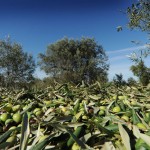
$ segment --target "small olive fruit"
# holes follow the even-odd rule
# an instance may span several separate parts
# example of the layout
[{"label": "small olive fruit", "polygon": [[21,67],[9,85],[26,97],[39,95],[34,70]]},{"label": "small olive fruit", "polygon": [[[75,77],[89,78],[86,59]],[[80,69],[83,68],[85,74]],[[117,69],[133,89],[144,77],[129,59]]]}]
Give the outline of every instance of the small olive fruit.
[{"label": "small olive fruit", "polygon": [[101,116],[105,114],[105,111],[104,110],[100,110],[98,114]]},{"label": "small olive fruit", "polygon": [[139,129],[143,130],[147,130],[146,126],[142,123],[138,123],[137,126]]},{"label": "small olive fruit", "polygon": [[10,112],[12,108],[12,104],[10,103],[8,103],[4,108],[5,111]]},{"label": "small olive fruit", "polygon": [[23,110],[25,110],[30,106],[27,105],[26,104],[23,108]]},{"label": "small olive fruit", "polygon": [[150,113],[146,112],[148,113],[145,113],[145,117],[148,119],[150,119]]},{"label": "small olive fruit", "polygon": [[13,144],[11,145],[15,144],[15,142],[17,139],[16,135],[12,135],[14,136],[10,136],[6,141],[7,142]]},{"label": "small olive fruit", "polygon": [[113,112],[116,113],[120,112],[121,110],[119,106],[116,106],[113,108]]},{"label": "small olive fruit", "polygon": [[41,111],[41,109],[39,108],[35,108],[33,111],[34,114],[39,111]]},{"label": "small olive fruit", "polygon": [[111,98],[115,100],[116,100],[117,96],[118,95],[115,95]]},{"label": "small olive fruit", "polygon": [[11,124],[13,121],[13,119],[8,119],[5,121],[5,125]]},{"label": "small olive fruit", "polygon": [[126,96],[118,96],[119,101],[120,100],[123,100],[127,98]]},{"label": "small olive fruit", "polygon": [[106,106],[102,106],[98,107],[101,108],[99,109],[105,111],[106,110]]},{"label": "small olive fruit", "polygon": [[22,124],[20,124],[16,127],[22,127]]},{"label": "small olive fruit", "polygon": [[20,123],[22,121],[22,117],[20,113],[17,113],[13,115],[13,119],[16,123]]},{"label": "small olive fruit", "polygon": [[129,117],[125,115],[124,115],[120,118],[128,122],[129,121]]},{"label": "small olive fruit", "polygon": [[83,120],[87,120],[88,118],[88,116],[84,115],[82,117]]},{"label": "small olive fruit", "polygon": [[15,112],[19,110],[20,110],[21,106],[20,105],[16,105],[12,107],[12,111]]},{"label": "small olive fruit", "polygon": [[35,108],[33,112],[36,116],[40,116],[42,113],[42,112],[41,108]]},{"label": "small olive fruit", "polygon": [[16,129],[16,126],[13,126],[8,129],[10,130]]},{"label": "small olive fruit", "polygon": [[71,150],[80,150],[81,149],[79,145],[75,142],[72,146]]},{"label": "small olive fruit", "polygon": [[65,107],[63,107],[61,108],[62,112],[66,112],[67,110],[67,108]]},{"label": "small olive fruit", "polygon": [[132,100],[131,103],[131,105],[136,106],[137,104],[136,100]]},{"label": "small olive fruit", "polygon": [[51,101],[49,100],[44,100],[45,105],[48,107],[51,103]]},{"label": "small olive fruit", "polygon": [[6,113],[4,113],[0,116],[0,120],[4,122],[8,119],[10,118],[10,114]]}]

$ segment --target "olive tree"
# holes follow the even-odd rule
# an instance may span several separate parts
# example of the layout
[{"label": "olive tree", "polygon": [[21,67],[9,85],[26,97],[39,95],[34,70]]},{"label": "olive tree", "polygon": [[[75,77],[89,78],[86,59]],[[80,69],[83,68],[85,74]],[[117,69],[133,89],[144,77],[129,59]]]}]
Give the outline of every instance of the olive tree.
[{"label": "olive tree", "polygon": [[[138,0],[138,1],[132,4],[132,6],[127,8],[126,12],[129,20],[128,23],[128,27],[132,29],[139,29],[140,31],[147,32],[149,35],[150,33],[150,1],[148,0]],[[150,44],[147,44],[145,49],[146,49],[143,56],[148,57],[149,54],[150,56]]]},{"label": "olive tree", "polygon": [[134,75],[138,77],[141,84],[144,85],[148,85],[150,82],[150,68],[146,67],[144,63],[145,62],[141,60],[141,61],[136,64],[131,66],[131,68],[130,68]]},{"label": "olive tree", "polygon": [[[133,3],[131,7],[128,7],[126,12],[128,16],[129,20],[128,25],[129,28],[134,29],[138,29],[143,32],[148,32],[146,33],[150,34],[150,1],[148,0],[138,0],[137,2]],[[135,52],[130,55],[129,57],[135,64],[130,67],[132,68],[130,68],[134,75],[138,77],[140,82],[144,85],[147,85],[150,81],[150,68],[146,67],[145,62],[144,64],[144,59],[150,56],[150,44],[146,44],[145,48],[139,51],[139,53]]]},{"label": "olive tree", "polygon": [[127,8],[127,13],[129,20],[128,26],[133,29],[135,28],[139,29],[143,31],[150,32],[150,1],[148,0],[138,0],[137,2],[132,4],[132,6]]},{"label": "olive tree", "polygon": [[97,44],[94,39],[87,38],[83,38],[80,40],[76,40],[65,38],[53,44],[50,44],[47,48],[46,52],[44,54],[42,53],[39,54],[40,61],[39,62],[41,69],[51,76],[60,81],[67,82],[79,83],[82,81],[89,83],[93,82],[97,80],[100,80],[105,82],[107,79],[107,74],[108,68],[107,59],[108,59],[102,46]]},{"label": "olive tree", "polygon": [[9,39],[7,40],[1,40],[0,43],[0,71],[3,76],[5,80],[5,84],[8,86],[13,86],[17,83],[26,83],[32,81],[33,77],[33,74],[35,70],[35,63],[32,56],[25,52],[23,50],[21,45],[16,43],[12,43]]}]

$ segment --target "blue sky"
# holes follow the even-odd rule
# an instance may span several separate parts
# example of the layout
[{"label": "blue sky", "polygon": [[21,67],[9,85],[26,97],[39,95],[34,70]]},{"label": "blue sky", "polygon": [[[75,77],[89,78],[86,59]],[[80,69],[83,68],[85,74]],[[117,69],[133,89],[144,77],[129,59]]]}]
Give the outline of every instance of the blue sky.
[{"label": "blue sky", "polygon": [[[129,68],[133,63],[125,56],[130,54],[133,50],[137,51],[139,48],[143,48],[145,43],[148,41],[147,34],[136,30],[132,31],[126,27],[128,20],[127,16],[119,10],[126,11],[124,10],[129,6],[136,0],[129,0],[131,1],[123,0],[12,0],[0,0],[0,39],[5,39],[9,34],[13,42],[14,41],[20,43],[23,47],[24,51],[31,53],[37,61],[38,53],[44,53],[48,45],[57,41],[65,37],[76,39],[83,37],[95,38],[98,44],[102,45],[106,52],[109,57],[110,68],[109,73],[109,79],[112,79],[116,73],[122,73],[125,79],[133,75],[130,70],[129,72]],[[41,78],[46,75],[38,68],[36,69],[35,75]],[[117,32],[116,27],[120,25],[124,27],[122,32]],[[136,45],[130,41],[134,40],[142,42],[138,45]],[[147,64],[150,62],[148,59]]]}]

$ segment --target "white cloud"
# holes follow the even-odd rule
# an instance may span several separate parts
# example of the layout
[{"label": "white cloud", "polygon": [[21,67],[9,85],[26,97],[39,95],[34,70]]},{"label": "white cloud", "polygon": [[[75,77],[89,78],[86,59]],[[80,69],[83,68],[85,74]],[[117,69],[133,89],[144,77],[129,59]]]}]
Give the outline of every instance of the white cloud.
[{"label": "white cloud", "polygon": [[148,47],[148,45],[142,45],[144,46],[132,47],[123,49],[117,50],[106,51],[107,54],[111,54],[124,52],[137,50],[144,49]]},{"label": "white cloud", "polygon": [[110,64],[111,62],[121,60],[126,59],[128,58],[124,55],[120,56],[110,57],[109,60]]}]

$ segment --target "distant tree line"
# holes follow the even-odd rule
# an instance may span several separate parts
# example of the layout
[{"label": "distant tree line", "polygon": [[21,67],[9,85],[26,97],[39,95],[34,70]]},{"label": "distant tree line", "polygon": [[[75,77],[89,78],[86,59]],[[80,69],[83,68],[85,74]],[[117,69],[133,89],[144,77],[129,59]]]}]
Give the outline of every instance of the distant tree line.
[{"label": "distant tree line", "polygon": [[[107,62],[108,58],[105,53],[104,49],[96,43],[94,39],[87,38],[83,38],[80,40],[76,40],[65,38],[61,40],[49,45],[45,53],[39,53],[39,60],[38,64],[40,65],[41,69],[45,71],[49,76],[43,79],[39,79],[34,77],[34,72],[36,68],[36,63],[32,56],[27,53],[23,51],[22,46],[17,43],[13,43],[9,40],[1,40],[0,43],[0,86],[9,88],[32,87],[33,85],[39,87],[45,87],[54,84],[54,82],[65,83],[79,84],[83,81],[88,84],[94,83],[94,82],[98,81],[105,84],[108,80],[108,72],[109,66]],[[131,66],[132,73],[138,77],[140,82],[144,85],[146,85],[149,83],[149,79],[150,69],[145,66],[142,60],[136,64]],[[114,85],[118,87],[126,85],[135,85],[136,81],[132,78],[129,78],[128,81],[125,81],[122,74],[116,74],[113,80]]]},{"label": "distant tree line", "polygon": [[[50,45],[49,45],[45,53],[39,53],[39,64],[42,70],[43,70],[50,76],[47,78],[47,82],[50,81],[55,80],[62,83],[67,82],[71,82],[75,84],[81,83],[83,81],[90,84],[98,80],[102,82],[106,82],[108,80],[107,73],[109,66],[107,63],[108,59],[102,46],[97,44],[94,39],[87,38],[83,38],[80,40],[72,40],[74,39],[69,40],[67,37],[55,43]],[[0,43],[0,80],[1,86],[8,87],[17,87],[22,85],[26,85],[32,83],[38,82],[41,80],[35,79],[33,75],[36,67],[35,61],[32,56],[25,52],[20,44],[11,42],[9,38],[6,40],[1,40]],[[42,81],[45,82],[45,79]]]}]

